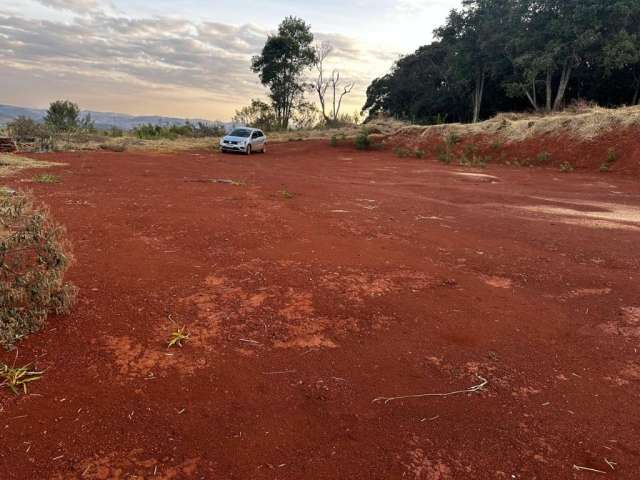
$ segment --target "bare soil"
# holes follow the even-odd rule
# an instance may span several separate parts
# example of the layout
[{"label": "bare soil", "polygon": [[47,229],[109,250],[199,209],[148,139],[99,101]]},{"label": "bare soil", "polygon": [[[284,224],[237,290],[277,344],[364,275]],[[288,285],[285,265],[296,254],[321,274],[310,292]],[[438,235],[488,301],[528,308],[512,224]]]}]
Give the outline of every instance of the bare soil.
[{"label": "bare soil", "polygon": [[[596,469],[615,479],[636,479],[640,470],[640,183],[630,176],[493,166],[480,171],[443,166],[431,159],[397,158],[389,151],[357,152],[351,147],[330,148],[325,142],[273,144],[268,154],[248,157],[197,152],[176,154],[85,152],[32,156],[67,165],[49,169],[62,179],[54,185],[32,184],[28,172],[10,181],[13,187],[30,188],[67,228],[77,260],[68,277],[81,288],[77,309],[70,316],[50,319],[45,330],[19,345],[17,364],[32,363],[46,374],[22,397],[0,392],[0,478],[5,479],[491,479],[579,479],[597,477]],[[481,383],[480,376],[489,382],[480,392],[373,403],[374,398],[465,390]],[[191,337],[182,350],[165,348],[170,332],[185,325]],[[13,362],[15,353],[1,352],[0,361]]]}]

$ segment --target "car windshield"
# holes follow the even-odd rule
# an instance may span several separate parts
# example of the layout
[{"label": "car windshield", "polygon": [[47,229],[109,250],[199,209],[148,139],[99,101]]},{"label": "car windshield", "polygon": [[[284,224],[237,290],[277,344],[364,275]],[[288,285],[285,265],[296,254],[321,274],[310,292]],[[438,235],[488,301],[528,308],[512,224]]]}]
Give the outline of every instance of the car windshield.
[{"label": "car windshield", "polygon": [[247,129],[236,129],[231,132],[230,136],[247,138],[251,135],[251,131]]}]

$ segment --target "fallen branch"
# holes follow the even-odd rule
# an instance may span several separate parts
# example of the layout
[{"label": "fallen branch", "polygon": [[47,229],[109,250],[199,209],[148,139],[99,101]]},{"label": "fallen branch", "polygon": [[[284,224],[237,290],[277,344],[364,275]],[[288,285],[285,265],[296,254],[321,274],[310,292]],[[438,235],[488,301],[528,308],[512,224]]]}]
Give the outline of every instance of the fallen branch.
[{"label": "fallen branch", "polygon": [[385,405],[393,401],[407,399],[412,399],[428,397],[446,397],[460,394],[473,393],[477,393],[483,390],[486,385],[490,382],[486,379],[478,375],[476,375],[481,382],[480,384],[476,385],[464,390],[454,391],[446,393],[427,393],[423,394],[411,395],[392,397],[379,397],[374,399],[371,403],[384,402]]}]

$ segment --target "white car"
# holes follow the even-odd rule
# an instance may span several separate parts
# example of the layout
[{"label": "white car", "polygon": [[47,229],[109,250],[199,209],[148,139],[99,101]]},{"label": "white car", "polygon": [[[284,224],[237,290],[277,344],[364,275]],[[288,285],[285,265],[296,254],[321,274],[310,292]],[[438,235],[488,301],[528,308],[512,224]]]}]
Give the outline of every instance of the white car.
[{"label": "white car", "polygon": [[220,141],[220,148],[223,153],[228,152],[240,152],[249,155],[255,152],[266,153],[266,147],[267,139],[264,133],[259,129],[245,127],[234,129],[230,134],[223,137]]}]

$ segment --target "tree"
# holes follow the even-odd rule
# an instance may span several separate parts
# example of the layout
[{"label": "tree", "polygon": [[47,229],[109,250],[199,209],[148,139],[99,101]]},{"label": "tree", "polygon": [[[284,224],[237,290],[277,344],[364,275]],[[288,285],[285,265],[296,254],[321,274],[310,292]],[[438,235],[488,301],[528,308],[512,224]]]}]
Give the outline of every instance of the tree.
[{"label": "tree", "polygon": [[47,136],[46,128],[41,124],[34,121],[33,119],[22,116],[20,116],[11,121],[6,125],[10,135],[18,141],[35,138],[42,138]]},{"label": "tree", "polygon": [[[340,111],[342,104],[343,98],[351,92],[355,85],[354,81],[343,83],[340,72],[336,69],[332,70],[330,78],[325,75],[325,62],[328,56],[332,53],[333,49],[332,45],[328,42],[324,42],[315,47],[316,57],[315,65],[317,72],[317,76],[311,85],[313,89],[318,96],[320,105],[320,111],[326,124],[329,125],[335,125],[339,123]],[[327,115],[327,102],[330,102],[331,109]]]},{"label": "tree", "polygon": [[55,132],[67,133],[74,132],[78,129],[80,122],[80,110],[77,104],[74,103],[67,100],[59,100],[50,104],[49,108],[46,113],[44,120],[46,125]]},{"label": "tree", "polygon": [[310,30],[310,26],[300,19],[295,17],[286,17],[279,26],[277,34],[269,36],[260,55],[256,56],[252,59],[252,71],[259,74],[261,82],[270,89],[270,96],[278,127],[284,129],[288,128],[291,117],[304,92],[304,85],[302,79],[302,75],[305,70],[313,65],[316,60],[316,54],[312,44],[314,37]]},{"label": "tree", "polygon": [[251,104],[236,111],[233,118],[233,122],[261,129],[267,131],[273,130],[277,125],[276,115],[272,107],[268,104],[258,99],[252,99]]}]

